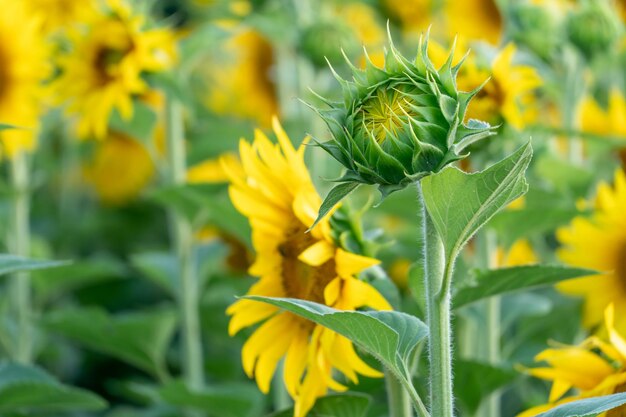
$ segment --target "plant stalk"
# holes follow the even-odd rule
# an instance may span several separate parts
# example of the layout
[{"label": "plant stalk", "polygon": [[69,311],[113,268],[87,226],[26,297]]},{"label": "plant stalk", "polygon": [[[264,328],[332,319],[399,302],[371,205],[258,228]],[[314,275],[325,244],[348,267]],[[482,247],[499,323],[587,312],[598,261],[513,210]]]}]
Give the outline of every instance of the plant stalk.
[{"label": "plant stalk", "polygon": [[[30,212],[29,177],[27,155],[25,151],[19,151],[11,161],[11,180],[14,192],[12,212],[13,219],[9,237],[11,251],[14,255],[29,256],[30,248],[30,226],[29,222]],[[13,275],[10,285],[11,297],[14,304],[14,310],[17,326],[17,336],[13,353],[14,359],[19,362],[28,364],[32,362],[33,356],[33,348],[31,314],[32,310],[30,275],[24,271]]]},{"label": "plant stalk", "polygon": [[[183,367],[185,380],[190,387],[198,389],[204,385],[203,362],[203,355],[199,313],[200,289],[194,263],[194,247],[192,226],[188,220],[171,208],[169,217],[174,254],[177,258],[180,283],[178,299],[182,323]],[[170,181],[171,185],[180,185],[186,183],[186,156],[183,123],[182,106],[175,98],[169,96],[166,102],[165,115],[166,125]]]},{"label": "plant stalk", "polygon": [[427,316],[427,323],[429,330],[430,386],[431,415],[439,417],[454,417],[454,399],[452,377],[452,351],[450,282],[452,277],[452,262],[446,258],[442,241],[426,209],[420,182],[417,186],[422,213],[422,231],[424,238],[424,268]]},{"label": "plant stalk", "polygon": [[413,408],[410,396],[407,391],[393,374],[386,370],[385,373],[385,380],[389,410],[389,417],[413,417]]}]

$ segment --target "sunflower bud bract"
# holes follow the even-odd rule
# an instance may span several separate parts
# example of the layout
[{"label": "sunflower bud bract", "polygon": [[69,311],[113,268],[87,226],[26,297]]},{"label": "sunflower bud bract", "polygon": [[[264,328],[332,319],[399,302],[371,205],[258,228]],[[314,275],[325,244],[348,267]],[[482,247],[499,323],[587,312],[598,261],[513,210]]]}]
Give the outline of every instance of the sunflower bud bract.
[{"label": "sunflower bud bract", "polygon": [[597,55],[607,53],[611,48],[615,46],[619,38],[619,24],[609,8],[600,2],[583,6],[568,17],[567,28],[569,39],[587,58],[592,58]]},{"label": "sunflower bud bract", "polygon": [[468,92],[457,91],[456,76],[462,63],[452,65],[454,45],[446,63],[439,70],[434,67],[427,54],[428,36],[423,36],[420,40],[417,57],[412,61],[403,57],[390,42],[390,48],[386,54],[384,68],[378,68],[368,60],[364,70],[353,67],[353,81],[345,80],[335,74],[342,87],[344,101],[332,102],[320,97],[329,107],[317,110],[329,128],[333,138],[329,142],[316,142],[347,169],[344,176],[338,179],[339,184],[329,193],[320,209],[319,217],[326,215],[331,208],[360,184],[376,184],[384,197],[452,163],[467,156],[464,150],[471,144],[492,134],[493,130],[489,124],[474,120],[464,123],[464,117],[470,100],[481,88]]}]

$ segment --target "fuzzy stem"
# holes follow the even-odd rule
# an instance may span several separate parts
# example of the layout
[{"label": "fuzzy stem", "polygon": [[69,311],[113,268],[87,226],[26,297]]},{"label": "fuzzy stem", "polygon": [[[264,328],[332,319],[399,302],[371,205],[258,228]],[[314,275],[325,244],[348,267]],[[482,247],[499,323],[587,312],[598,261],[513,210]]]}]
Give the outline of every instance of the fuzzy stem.
[{"label": "fuzzy stem", "polygon": [[[30,211],[29,188],[29,176],[27,158],[27,154],[20,150],[11,161],[11,178],[14,194],[12,215],[13,221],[10,230],[9,242],[11,242],[11,252],[16,255],[28,256],[30,251],[30,234],[29,215]],[[14,304],[14,310],[18,327],[17,338],[13,355],[15,360],[24,363],[31,363],[33,355],[31,312],[31,292],[30,277],[28,273],[22,272],[14,275],[10,284],[11,298]]]},{"label": "fuzzy stem", "polygon": [[[193,234],[191,224],[185,218],[171,209],[169,215],[174,254],[177,258],[180,283],[178,301],[182,322],[183,366],[185,380],[191,388],[201,388],[204,383],[202,346],[199,313],[199,286],[193,258]],[[165,115],[169,163],[170,183],[174,185],[184,184],[186,180],[186,162],[185,145],[182,118],[182,106],[175,98],[169,97],[166,101]]]},{"label": "fuzzy stem", "polygon": [[[495,366],[500,362],[501,352],[500,340],[501,334],[501,298],[497,296],[489,298],[485,303],[486,311],[486,333],[485,337],[486,343],[485,350],[487,362]],[[483,256],[484,258],[483,263],[486,268],[492,269],[498,267],[496,258],[497,244],[495,233],[486,230],[483,234]],[[489,417],[500,417],[500,392],[495,391],[487,398],[485,408],[485,415]]]},{"label": "fuzzy stem", "polygon": [[420,184],[418,182],[417,187],[419,200],[421,206],[422,228],[424,239],[424,268],[427,316],[427,323],[429,330],[430,386],[431,415],[439,417],[454,417],[453,407],[454,402],[452,378],[452,346],[451,323],[451,299],[450,290],[452,274],[452,262],[446,258],[442,241],[426,209]]},{"label": "fuzzy stem", "polygon": [[385,379],[389,409],[389,417],[413,417],[412,405],[410,396],[406,389],[402,385],[395,376],[388,371],[385,371]]}]

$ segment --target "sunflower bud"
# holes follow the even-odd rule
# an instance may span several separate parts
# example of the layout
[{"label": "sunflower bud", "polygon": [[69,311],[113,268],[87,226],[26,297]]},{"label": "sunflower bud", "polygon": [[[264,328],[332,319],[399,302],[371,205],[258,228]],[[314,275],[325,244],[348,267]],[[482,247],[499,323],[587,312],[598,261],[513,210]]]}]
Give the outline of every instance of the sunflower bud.
[{"label": "sunflower bud", "polygon": [[353,30],[347,25],[342,22],[338,21],[326,21],[318,22],[305,29],[301,35],[300,42],[300,47],[303,53],[317,66],[321,67],[327,65],[327,60],[333,64],[343,59],[341,51],[345,51],[349,56],[359,49],[359,43]]},{"label": "sunflower bud", "polygon": [[468,156],[462,152],[471,144],[492,134],[493,130],[489,124],[474,120],[464,123],[465,112],[471,99],[481,88],[468,92],[457,91],[456,76],[462,63],[452,66],[453,50],[440,70],[434,67],[427,54],[427,37],[421,37],[417,56],[412,62],[405,58],[391,44],[385,58],[384,68],[379,68],[368,61],[364,70],[352,67],[353,81],[347,81],[335,74],[343,89],[343,101],[333,102],[323,99],[329,108],[317,110],[331,131],[332,137],[330,141],[317,144],[324,149],[347,169],[345,175],[336,181],[341,183],[330,192],[320,211],[321,216],[334,205],[360,184],[377,184],[383,197],[443,168],[447,165]]},{"label": "sunflower bud", "polygon": [[567,30],[569,39],[586,57],[591,58],[596,55],[604,53],[611,49],[616,43],[619,37],[619,31],[617,22],[608,7],[597,2],[591,2],[590,4],[583,6],[569,16],[567,24]]},{"label": "sunflower bud", "polygon": [[513,39],[518,43],[524,45],[542,58],[548,58],[556,49],[561,42],[563,35],[561,21],[557,16],[559,15],[558,10],[551,10],[545,5],[538,5],[526,3],[514,4],[512,12],[514,25],[513,34]]}]

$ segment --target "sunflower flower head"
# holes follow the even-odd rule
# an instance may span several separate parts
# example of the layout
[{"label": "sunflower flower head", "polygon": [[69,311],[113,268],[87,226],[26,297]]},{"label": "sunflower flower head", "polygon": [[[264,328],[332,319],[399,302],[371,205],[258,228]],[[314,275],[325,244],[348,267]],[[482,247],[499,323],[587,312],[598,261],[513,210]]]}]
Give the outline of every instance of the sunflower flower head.
[{"label": "sunflower flower head", "polygon": [[607,52],[616,45],[620,34],[620,22],[616,17],[614,12],[609,6],[603,2],[590,2],[583,5],[568,16],[567,25],[567,31],[570,42],[580,50],[586,57],[590,58]]},{"label": "sunflower flower head", "polygon": [[[348,252],[337,245],[332,238],[330,221],[325,217],[307,234],[317,215],[321,200],[313,185],[303,159],[305,146],[295,149],[275,118],[273,125],[279,144],[274,144],[261,132],[257,130],[253,144],[242,140],[240,144],[241,164],[224,161],[224,166],[231,180],[229,191],[231,199],[236,208],[249,219],[256,259],[248,272],[260,279],[250,289],[248,294],[274,297],[288,297],[318,302],[338,309],[349,310],[366,307],[383,310],[391,308],[388,302],[369,284],[356,278],[356,274],[378,263],[377,260]],[[231,316],[229,331],[232,335],[244,328],[263,322],[245,342],[242,353],[244,371],[256,380],[261,391],[268,392],[271,379],[280,360],[284,358],[284,380],[287,390],[295,401],[295,417],[304,417],[319,397],[324,395],[328,389],[342,391],[347,388],[335,379],[334,369],[355,383],[359,374],[372,377],[381,375],[358,357],[351,342],[338,334],[270,305],[243,299],[233,304],[226,312]]]},{"label": "sunflower flower head", "polygon": [[564,263],[574,266],[603,271],[603,274],[580,278],[563,282],[557,285],[558,289],[566,294],[583,297],[585,302],[583,310],[583,324],[590,329],[602,322],[604,309],[611,303],[615,308],[615,326],[621,334],[626,334],[626,214],[626,175],[621,169],[616,171],[613,187],[603,182],[598,188],[596,200],[596,208],[591,217],[576,217],[570,225],[557,231],[557,237],[563,247],[556,253]]},{"label": "sunflower flower head", "polygon": [[62,73],[55,85],[57,94],[61,100],[67,102],[69,112],[79,116],[78,132],[80,137],[94,137],[101,139],[106,136],[109,118],[115,109],[125,119],[129,119],[133,113],[133,99],[149,91],[149,86],[144,77],[146,73],[163,71],[172,65],[175,55],[174,35],[169,30],[149,28],[143,16],[134,14],[133,10],[120,0],[107,0],[108,8],[97,15],[89,24],[87,28],[77,28],[70,35],[72,47],[70,51],[59,59]]},{"label": "sunflower flower head", "polygon": [[[603,311],[608,338],[590,337],[577,346],[558,346],[544,350],[535,357],[535,361],[544,363],[544,366],[530,368],[525,370],[529,375],[553,382],[549,398],[549,403],[531,408],[516,417],[533,417],[564,403],[582,399],[626,392],[626,339],[614,327],[615,311],[612,304]],[[603,417],[615,417],[623,415],[626,407],[623,406],[600,415]],[[567,395],[572,389],[576,391],[572,394]]]},{"label": "sunflower flower head", "polygon": [[42,29],[44,33],[50,34],[67,29],[70,26],[78,22],[81,23],[92,19],[96,11],[97,0],[23,0],[30,13],[36,16],[42,20]]},{"label": "sunflower flower head", "polygon": [[0,133],[1,154],[11,158],[20,151],[30,151],[35,147],[36,131],[39,116],[42,110],[40,105],[43,94],[42,83],[50,73],[46,59],[48,55],[48,50],[45,43],[40,34],[41,23],[39,19],[33,17],[25,8],[23,3],[10,0],[0,0],[0,6],[3,11],[0,16],[0,123],[17,126],[21,129],[9,129]]},{"label": "sunflower flower head", "polygon": [[446,0],[444,10],[445,17],[450,35],[458,35],[467,39],[479,40],[487,42],[494,45],[498,43],[502,35],[503,19],[496,0],[466,0],[462,1]]},{"label": "sunflower flower head", "polygon": [[452,65],[453,52],[439,70],[435,68],[427,54],[427,37],[421,37],[418,55],[412,62],[405,58],[391,45],[386,55],[383,69],[368,61],[365,69],[352,68],[353,81],[345,80],[336,75],[343,89],[343,99],[340,103],[323,99],[329,108],[317,110],[331,131],[332,140],[318,144],[347,169],[347,173],[339,181],[347,183],[377,184],[383,196],[397,190],[466,156],[463,152],[468,145],[493,133],[489,124],[474,120],[464,121],[469,102],[480,90],[465,92],[457,90],[456,77],[461,65]]}]

